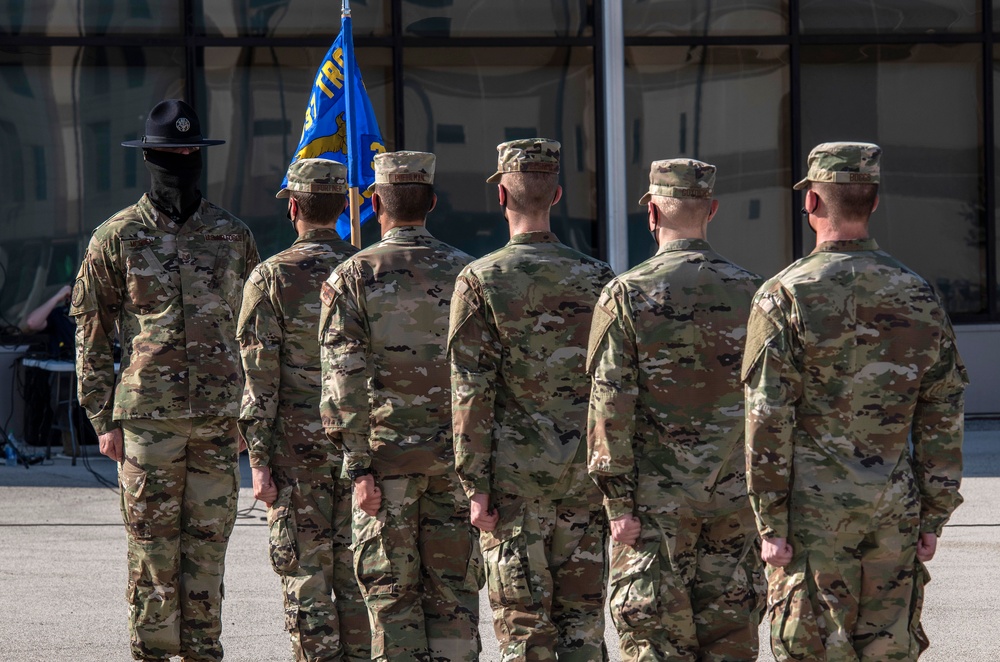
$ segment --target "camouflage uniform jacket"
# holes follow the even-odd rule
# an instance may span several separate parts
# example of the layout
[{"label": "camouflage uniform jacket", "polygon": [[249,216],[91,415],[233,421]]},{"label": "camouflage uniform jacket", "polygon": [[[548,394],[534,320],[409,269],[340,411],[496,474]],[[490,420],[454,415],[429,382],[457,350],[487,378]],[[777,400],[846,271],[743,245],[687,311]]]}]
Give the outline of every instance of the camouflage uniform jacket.
[{"label": "camouflage uniform jacket", "polygon": [[329,435],[342,434],[347,469],[373,468],[380,476],[443,475],[453,468],[450,389],[446,345],[449,306],[457,274],[473,258],[433,237],[424,227],[406,226],[389,229],[382,241],[358,253],[336,269],[322,288],[323,310],[320,325],[322,368],[321,422]]},{"label": "camouflage uniform jacket", "polygon": [[762,280],[715,253],[704,239],[686,239],[665,243],[654,256],[606,285],[594,314],[587,368],[593,379],[588,424],[589,471],[604,494],[609,519],[633,513],[636,502],[675,511],[679,506],[707,507],[712,502],[712,512],[731,511],[747,506],[744,457],[744,395],[739,373],[751,298]]},{"label": "camouflage uniform jacket", "polygon": [[585,371],[586,346],[594,308],[603,286],[615,275],[607,264],[571,249],[547,231],[515,235],[506,246],[472,263],[459,277],[451,310],[449,344],[452,369],[453,410],[457,472],[467,494],[496,492],[536,498],[600,497],[586,473],[586,444],[584,439],[591,382]]},{"label": "camouflage uniform jacket", "polygon": [[321,376],[317,330],[320,314],[320,289],[334,268],[358,250],[339,238],[334,228],[309,229],[287,249],[258,265],[245,285],[238,334],[246,379],[239,427],[248,445],[251,466],[331,467],[340,466],[341,453],[324,434],[319,415]]},{"label": "camouflage uniform jacket", "polygon": [[868,240],[826,242],[764,284],[755,296],[750,316],[742,376],[746,385],[748,489],[761,536],[788,538],[790,528],[819,527],[831,532],[864,533],[878,525],[870,516],[882,502],[903,501],[898,492],[918,491],[921,508],[920,531],[938,533],[959,503],[964,388],[967,380],[947,315],[929,284]]},{"label": "camouflage uniform jacket", "polygon": [[[236,333],[236,319],[241,306],[243,283],[260,258],[249,228],[229,213],[203,199],[197,211],[182,225],[176,225],[144,196],[140,201],[111,217],[94,231],[73,291],[71,312],[77,323],[79,398],[99,434],[115,428],[113,420],[142,418],[159,419],[237,415],[242,377]],[[116,326],[122,347],[121,372],[116,384],[112,347]]]}]

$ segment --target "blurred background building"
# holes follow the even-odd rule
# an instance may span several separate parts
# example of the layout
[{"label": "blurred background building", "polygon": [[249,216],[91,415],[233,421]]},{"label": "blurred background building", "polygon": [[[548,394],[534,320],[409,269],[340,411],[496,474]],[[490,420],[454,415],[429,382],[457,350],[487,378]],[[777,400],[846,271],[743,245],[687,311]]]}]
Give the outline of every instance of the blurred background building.
[{"label": "blurred background building", "polygon": [[[879,243],[937,286],[959,330],[961,348],[975,379],[969,402],[973,413],[1000,413],[1000,313],[998,309],[997,160],[1000,0],[352,0],[354,36],[360,66],[388,148],[437,153],[439,205],[428,223],[433,233],[478,257],[501,246],[508,239],[493,187],[483,181],[494,170],[497,142],[540,134],[563,142],[563,199],[554,210],[554,226],[562,240],[623,270],[649,257],[654,249],[638,199],[647,186],[648,165],[654,159],[689,155],[718,165],[720,211],[709,232],[717,250],[759,274],[769,277],[813,246],[814,235],[800,218],[801,197],[790,185],[803,175],[806,154],[818,142],[848,139],[878,142],[885,150],[881,203],[872,230]],[[149,184],[139,151],[118,145],[141,134],[147,110],[164,97],[185,98],[198,109],[207,135],[228,143],[206,150],[205,195],[249,223],[265,257],[287,246],[294,237],[275,194],[298,138],[312,77],[340,28],[340,0],[0,0],[0,326],[9,327],[73,276],[92,230],[114,212],[138,199]],[[364,230],[365,246],[378,238],[374,222]]]}]

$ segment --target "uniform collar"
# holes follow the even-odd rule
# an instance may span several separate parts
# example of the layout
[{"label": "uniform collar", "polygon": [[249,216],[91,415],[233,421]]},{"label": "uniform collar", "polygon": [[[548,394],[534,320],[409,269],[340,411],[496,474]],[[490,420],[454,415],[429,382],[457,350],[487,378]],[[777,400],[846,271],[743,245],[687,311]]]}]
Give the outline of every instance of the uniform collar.
[{"label": "uniform collar", "polygon": [[393,238],[411,239],[419,237],[430,237],[430,234],[423,224],[418,226],[397,226],[392,228],[383,235],[382,240]]},{"label": "uniform collar", "polygon": [[689,238],[687,239],[682,239],[665,242],[658,247],[657,254],[673,251],[698,250],[711,250],[711,247],[707,240],[698,238]]},{"label": "uniform collar", "polygon": [[294,245],[301,243],[320,241],[335,239],[340,239],[339,235],[334,227],[324,227],[322,228],[312,228],[306,231],[293,242]]},{"label": "uniform collar", "polygon": [[510,244],[554,243],[560,243],[555,234],[549,231],[540,232],[528,232],[515,235],[509,241]]},{"label": "uniform collar", "polygon": [[875,251],[880,250],[874,238],[867,238],[865,239],[858,239],[824,242],[816,246],[813,253],[828,252],[848,252]]},{"label": "uniform collar", "polygon": [[187,230],[191,232],[197,231],[204,227],[202,216],[206,208],[207,202],[203,197],[196,211],[187,219],[183,225],[179,225],[154,205],[147,192],[142,197],[138,203],[141,214],[152,222],[155,227],[165,229],[174,234]]}]

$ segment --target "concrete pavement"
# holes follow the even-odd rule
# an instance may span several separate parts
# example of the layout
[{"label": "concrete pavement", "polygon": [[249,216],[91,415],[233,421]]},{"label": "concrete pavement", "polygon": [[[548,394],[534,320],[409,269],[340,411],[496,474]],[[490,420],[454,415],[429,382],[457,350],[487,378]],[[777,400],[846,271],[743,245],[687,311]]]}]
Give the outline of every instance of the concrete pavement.
[{"label": "concrete pavement", "polygon": [[[51,465],[24,467],[0,467],[0,662],[64,661],[129,661],[125,601],[125,541],[116,492],[101,486],[82,464],[72,468],[68,460],[56,459]],[[969,421],[965,445],[966,473],[962,491],[966,500],[948,525],[930,569],[933,579],[927,587],[924,624],[933,646],[920,660],[932,662],[995,662],[1000,659],[1000,508],[1000,421]],[[280,585],[266,558],[267,530],[260,504],[254,509],[245,457],[239,508],[246,509],[235,527],[228,554],[223,639],[227,660],[253,662],[291,660],[280,599]],[[484,620],[482,662],[499,660],[488,615]],[[89,461],[96,472],[114,481],[115,465],[102,457]],[[609,627],[607,638],[612,660],[619,660],[616,636]],[[774,660],[766,651],[759,660]]]}]

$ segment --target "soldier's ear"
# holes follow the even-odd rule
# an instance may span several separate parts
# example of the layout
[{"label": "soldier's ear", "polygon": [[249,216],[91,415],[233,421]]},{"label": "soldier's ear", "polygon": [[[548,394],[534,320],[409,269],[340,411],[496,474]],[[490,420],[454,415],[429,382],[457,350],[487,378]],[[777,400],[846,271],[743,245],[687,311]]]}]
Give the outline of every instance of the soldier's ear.
[{"label": "soldier's ear", "polygon": [[507,192],[505,188],[502,184],[497,184],[498,192],[498,200],[501,207],[506,207]]},{"label": "soldier's ear", "polygon": [[878,207],[879,203],[879,196],[876,195],[871,212],[873,214]]},{"label": "soldier's ear", "polygon": [[381,206],[381,201],[379,196],[377,192],[372,194],[371,200],[372,208],[373,212],[378,216]]},{"label": "soldier's ear", "polygon": [[717,212],[719,207],[719,203],[718,199],[713,199],[711,203],[710,209],[708,217],[708,223],[713,219]]},{"label": "soldier's ear", "polygon": [[647,214],[648,228],[650,232],[654,232],[658,224],[658,215],[659,211],[655,204],[650,200],[647,204]]},{"label": "soldier's ear", "polygon": [[557,186],[553,199],[550,206],[554,206],[558,203],[562,196],[563,190],[561,186]]},{"label": "soldier's ear", "polygon": [[429,213],[435,209],[438,201],[438,195],[434,194],[429,208],[427,212],[428,213]]}]

